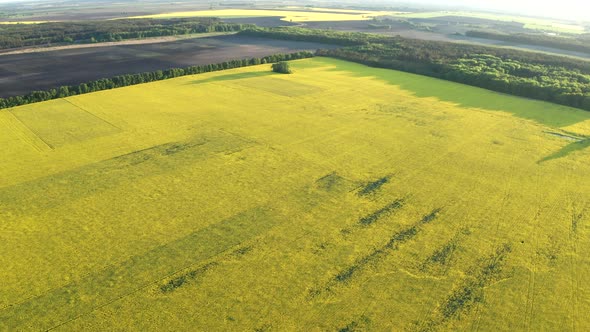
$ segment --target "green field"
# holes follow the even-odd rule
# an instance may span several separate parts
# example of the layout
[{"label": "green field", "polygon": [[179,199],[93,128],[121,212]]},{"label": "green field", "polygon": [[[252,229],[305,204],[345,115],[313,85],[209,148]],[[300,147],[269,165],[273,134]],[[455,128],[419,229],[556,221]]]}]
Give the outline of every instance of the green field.
[{"label": "green field", "polygon": [[294,75],[273,74],[268,65],[191,76],[84,95],[0,111],[0,235],[0,295],[0,330],[114,331],[131,330],[210,331],[392,331],[480,330],[590,331],[590,170],[589,157],[590,113],[411,74],[367,67],[325,57],[293,62]]}]

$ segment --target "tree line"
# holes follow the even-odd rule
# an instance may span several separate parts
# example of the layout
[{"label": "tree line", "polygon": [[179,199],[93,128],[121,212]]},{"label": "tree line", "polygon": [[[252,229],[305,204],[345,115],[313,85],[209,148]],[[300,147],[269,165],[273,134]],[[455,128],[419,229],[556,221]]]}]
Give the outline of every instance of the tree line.
[{"label": "tree line", "polygon": [[150,37],[181,35],[197,33],[239,31],[245,28],[251,28],[255,25],[245,24],[224,23],[217,18],[179,18],[177,19],[129,19],[98,21],[61,22],[52,22],[36,24],[18,24],[0,25],[0,49],[57,44],[108,42]]},{"label": "tree line", "polygon": [[564,50],[586,53],[590,53],[590,35],[587,34],[575,37],[562,37],[539,34],[527,34],[523,33],[509,34],[505,34],[496,32],[479,30],[466,31],[465,35],[471,37],[481,38],[502,41],[519,43],[540,46],[556,48]]},{"label": "tree line", "polygon": [[362,44],[386,42],[392,38],[381,35],[358,32],[342,32],[331,30],[322,30],[293,27],[265,28],[254,27],[245,29],[239,32],[240,35],[271,38],[274,39],[312,42],[339,45],[342,46],[352,46]]},{"label": "tree line", "polygon": [[162,80],[183,76],[224,70],[249,66],[308,58],[315,56],[312,52],[303,51],[289,54],[277,54],[260,58],[256,58],[226,61],[221,63],[198,66],[193,66],[182,68],[174,68],[143,73],[122,75],[69,86],[62,86],[58,88],[42,91],[35,91],[23,96],[16,96],[5,98],[0,98],[0,109],[13,107],[27,104],[99,91]]},{"label": "tree line", "polygon": [[524,97],[557,103],[590,111],[590,62],[585,60],[517,50],[466,44],[418,40],[367,34],[317,30],[311,30],[300,28],[258,28],[242,31],[241,34],[291,40],[313,41],[346,46],[342,48],[316,51],[316,55],[333,57],[377,67],[399,70],[448,80]]}]

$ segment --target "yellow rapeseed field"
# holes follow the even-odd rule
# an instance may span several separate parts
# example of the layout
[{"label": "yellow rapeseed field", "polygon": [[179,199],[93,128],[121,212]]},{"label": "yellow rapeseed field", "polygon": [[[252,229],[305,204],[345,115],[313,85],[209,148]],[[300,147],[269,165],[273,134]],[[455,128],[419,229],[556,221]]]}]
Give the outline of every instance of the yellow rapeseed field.
[{"label": "yellow rapeseed field", "polygon": [[325,57],[293,62],[294,75],[275,74],[265,65],[191,76],[29,105],[0,111],[0,267],[0,330],[115,331],[142,330],[191,331],[401,331],[473,330],[590,331],[590,147],[584,135],[590,135],[590,113],[401,72],[370,68]]},{"label": "yellow rapeseed field", "polygon": [[36,24],[47,23],[50,21],[2,21],[1,20],[0,25],[8,25],[25,24]]},{"label": "yellow rapeseed field", "polygon": [[177,12],[129,17],[130,18],[171,18],[194,17],[209,17],[232,18],[255,17],[282,17],[282,20],[294,22],[322,21],[347,21],[370,20],[375,17],[396,14],[396,12],[378,11],[357,11],[319,8],[314,10],[313,8],[309,10],[298,9],[285,10],[275,9],[223,9]]}]

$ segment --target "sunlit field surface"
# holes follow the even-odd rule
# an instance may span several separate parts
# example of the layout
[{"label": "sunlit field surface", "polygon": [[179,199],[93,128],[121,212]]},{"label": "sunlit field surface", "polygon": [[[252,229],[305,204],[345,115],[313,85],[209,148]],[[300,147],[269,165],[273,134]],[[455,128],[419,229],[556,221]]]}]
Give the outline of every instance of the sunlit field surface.
[{"label": "sunlit field surface", "polygon": [[4,25],[23,24],[35,24],[48,23],[48,21],[2,21],[1,23],[0,21],[0,25]]},{"label": "sunlit field surface", "polygon": [[375,11],[358,11],[318,8],[307,10],[298,10],[294,8],[290,10],[269,10],[247,9],[229,9],[176,12],[141,16],[131,17],[129,18],[168,18],[191,17],[210,17],[231,18],[256,17],[281,17],[285,21],[298,22],[315,21],[313,22],[334,21],[343,21],[370,20],[378,16],[394,14],[397,12]]},{"label": "sunlit field surface", "polygon": [[224,331],[481,330],[590,331],[590,145],[584,137],[590,134],[590,113],[401,72],[378,69],[326,58],[293,61],[293,75],[274,74],[267,65],[191,76],[79,96],[0,111],[0,253],[0,330],[112,331],[123,330]]}]

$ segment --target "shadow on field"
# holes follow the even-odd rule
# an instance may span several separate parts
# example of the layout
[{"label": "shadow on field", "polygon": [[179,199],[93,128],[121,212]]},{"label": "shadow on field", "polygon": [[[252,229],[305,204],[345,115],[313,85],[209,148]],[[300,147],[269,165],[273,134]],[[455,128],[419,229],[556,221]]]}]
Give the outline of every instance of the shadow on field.
[{"label": "shadow on field", "polygon": [[[532,120],[551,127],[566,127],[583,121],[590,120],[590,112],[550,103],[508,95],[484,89],[424,76],[386,69],[374,68],[340,60],[318,57],[314,60],[322,62],[328,66],[337,66],[330,71],[347,72],[352,76],[361,77],[373,77],[412,92],[418,97],[434,97],[444,101],[455,103],[462,107],[477,108],[486,110],[507,112],[521,118]],[[507,95],[510,99],[497,97]]]},{"label": "shadow on field", "polygon": [[202,80],[195,80],[186,84],[197,84],[195,85],[215,82],[229,81],[241,79],[245,79],[252,78],[269,76],[274,75],[278,75],[269,69],[269,71],[261,72],[251,72],[231,74],[217,76],[209,78]]},{"label": "shadow on field", "polygon": [[540,164],[547,161],[565,157],[574,152],[582,150],[586,148],[590,147],[590,139],[586,139],[581,141],[571,143],[565,146],[556,152],[549,155],[543,158],[536,163]]}]

